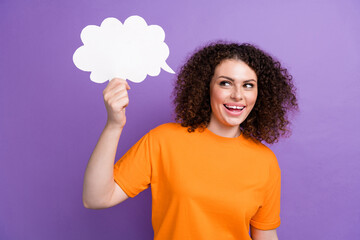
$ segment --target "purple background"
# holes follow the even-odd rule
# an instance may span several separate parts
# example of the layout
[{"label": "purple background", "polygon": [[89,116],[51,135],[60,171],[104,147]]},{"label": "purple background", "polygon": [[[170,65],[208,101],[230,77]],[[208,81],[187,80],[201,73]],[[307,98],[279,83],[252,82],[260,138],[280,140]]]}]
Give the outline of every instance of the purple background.
[{"label": "purple background", "polygon": [[[106,113],[102,98],[102,92],[106,85],[93,83],[89,79],[89,73],[78,70],[72,62],[72,54],[81,44],[80,31],[89,24],[99,25],[105,17],[115,17],[122,21],[132,15],[140,15],[150,24],[161,25],[165,31],[170,53],[167,62],[176,72],[195,48],[212,40],[222,39],[254,43],[275,56],[288,68],[296,80],[301,112],[294,117],[292,137],[281,141],[271,147],[276,154],[282,171],[282,225],[278,228],[279,239],[324,239],[328,240],[351,239],[360,239],[360,152],[358,136],[359,132],[360,60],[360,4],[359,0],[325,1],[229,1],[129,1],[112,0],[108,1],[26,1],[0,0],[0,233],[0,239],[152,239],[150,190],[146,190],[138,196],[110,209],[100,210],[91,210],[83,208],[81,199],[83,174],[88,160],[106,121]],[[127,111],[128,121],[119,145],[117,159],[143,135],[153,127],[173,120],[173,107],[169,99],[173,86],[174,75],[162,71],[158,77],[149,77],[141,84],[130,83],[130,105]]]}]

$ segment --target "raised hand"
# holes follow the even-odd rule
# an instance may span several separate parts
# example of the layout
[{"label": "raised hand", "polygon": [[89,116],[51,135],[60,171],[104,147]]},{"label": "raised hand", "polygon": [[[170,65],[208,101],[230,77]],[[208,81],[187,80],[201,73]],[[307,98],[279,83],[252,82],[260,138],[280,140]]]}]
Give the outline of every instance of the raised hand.
[{"label": "raised hand", "polygon": [[125,108],[128,106],[129,102],[128,94],[127,90],[131,89],[126,81],[118,78],[114,78],[108,83],[107,87],[103,90],[104,101],[107,112],[107,125],[114,127],[123,128],[126,122]]}]

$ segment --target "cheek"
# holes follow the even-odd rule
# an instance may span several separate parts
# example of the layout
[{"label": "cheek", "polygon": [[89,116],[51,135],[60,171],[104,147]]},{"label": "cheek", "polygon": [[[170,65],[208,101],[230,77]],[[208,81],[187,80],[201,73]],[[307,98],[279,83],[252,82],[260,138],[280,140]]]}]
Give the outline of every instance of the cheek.
[{"label": "cheek", "polygon": [[222,104],[224,100],[225,96],[224,98],[224,92],[220,90],[215,88],[216,89],[212,89],[212,91],[210,93],[210,98],[212,106],[214,104]]},{"label": "cheek", "polygon": [[249,92],[249,94],[247,96],[247,103],[251,105],[254,105],[257,99],[257,91],[253,91],[255,92]]}]

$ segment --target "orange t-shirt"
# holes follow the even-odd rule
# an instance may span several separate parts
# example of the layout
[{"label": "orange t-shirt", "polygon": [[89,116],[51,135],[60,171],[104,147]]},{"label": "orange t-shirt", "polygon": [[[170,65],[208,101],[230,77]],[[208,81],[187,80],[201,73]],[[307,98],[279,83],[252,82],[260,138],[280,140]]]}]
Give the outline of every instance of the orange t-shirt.
[{"label": "orange t-shirt", "polygon": [[200,240],[251,239],[249,235],[249,224],[259,229],[266,230],[277,228],[280,224],[280,170],[275,156],[269,148],[262,144],[246,138],[242,135],[236,138],[227,138],[219,136],[206,129],[201,132],[197,130],[192,133],[187,132],[187,128],[175,123],[167,123],[152,130],[140,139],[114,166],[114,179],[129,197],[133,197],[143,190],[151,186],[152,196],[152,220],[155,240],[178,240],[191,239]]}]

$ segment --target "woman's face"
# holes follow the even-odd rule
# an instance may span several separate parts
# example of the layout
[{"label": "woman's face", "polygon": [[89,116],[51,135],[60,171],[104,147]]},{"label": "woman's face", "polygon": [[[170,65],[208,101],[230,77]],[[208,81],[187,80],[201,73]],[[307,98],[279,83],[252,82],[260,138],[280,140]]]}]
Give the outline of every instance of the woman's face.
[{"label": "woman's face", "polygon": [[257,83],[257,77],[255,72],[245,63],[239,60],[233,59],[225,59],[215,69],[214,75],[210,83],[210,92],[211,112],[210,125],[218,129],[237,128],[246,118],[254,107],[257,97],[258,92]]}]

